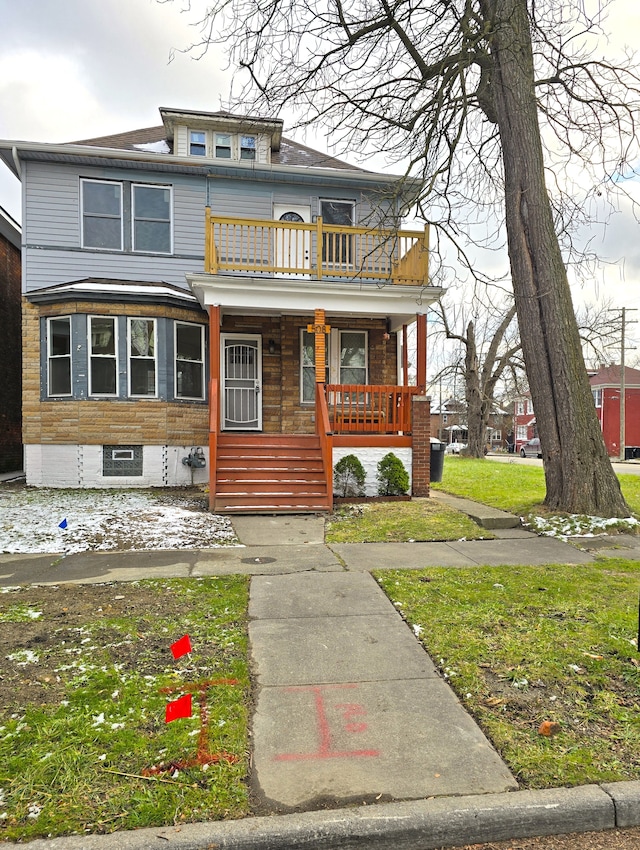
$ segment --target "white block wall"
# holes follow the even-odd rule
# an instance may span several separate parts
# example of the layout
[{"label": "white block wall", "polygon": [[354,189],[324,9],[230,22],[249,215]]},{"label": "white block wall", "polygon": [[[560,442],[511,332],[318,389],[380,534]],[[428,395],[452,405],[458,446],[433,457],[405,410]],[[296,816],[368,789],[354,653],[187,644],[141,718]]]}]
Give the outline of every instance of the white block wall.
[{"label": "white block wall", "polygon": [[[90,445],[25,445],[25,466],[26,482],[29,486],[59,488],[118,488],[188,486],[192,483],[191,468],[181,462],[188,455],[192,447],[158,446],[143,446],[143,476],[102,476],[102,446]],[[193,470],[193,483],[197,485],[208,483],[208,446],[202,446],[207,462],[207,467]]]},{"label": "white block wall", "polygon": [[378,496],[377,464],[386,455],[391,452],[397,456],[402,462],[409,475],[410,486],[408,492],[411,493],[412,455],[412,449],[407,447],[395,448],[380,448],[376,447],[360,448],[333,448],[333,466],[343,457],[352,454],[358,457],[364,468],[366,474],[365,485],[365,496]]}]

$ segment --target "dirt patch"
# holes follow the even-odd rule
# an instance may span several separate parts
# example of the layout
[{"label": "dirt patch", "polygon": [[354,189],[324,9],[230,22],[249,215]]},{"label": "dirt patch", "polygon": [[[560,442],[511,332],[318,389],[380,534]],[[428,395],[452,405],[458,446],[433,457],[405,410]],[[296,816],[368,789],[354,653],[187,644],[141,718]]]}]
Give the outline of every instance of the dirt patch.
[{"label": "dirt patch", "polygon": [[[162,593],[147,587],[129,584],[106,584],[102,585],[72,585],[22,588],[0,593],[0,639],[2,647],[0,658],[0,715],[10,715],[28,704],[57,704],[63,697],[67,670],[73,666],[80,669],[84,647],[109,647],[124,671],[135,671],[143,675],[154,675],[169,667],[168,641],[162,641],[146,634],[147,626],[158,617],[180,623],[189,600],[171,593]],[[126,618],[129,624],[126,636],[109,625],[111,618]]]}]

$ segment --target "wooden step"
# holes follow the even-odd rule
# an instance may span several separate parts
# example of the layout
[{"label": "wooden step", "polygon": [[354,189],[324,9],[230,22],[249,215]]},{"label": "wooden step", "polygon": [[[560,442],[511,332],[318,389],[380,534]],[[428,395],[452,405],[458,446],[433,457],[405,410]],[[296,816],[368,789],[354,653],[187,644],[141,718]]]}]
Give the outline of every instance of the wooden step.
[{"label": "wooden step", "polygon": [[282,513],[326,511],[330,508],[318,435],[298,434],[289,435],[269,434],[224,433],[218,436],[217,451],[216,492],[213,510],[223,513]]}]

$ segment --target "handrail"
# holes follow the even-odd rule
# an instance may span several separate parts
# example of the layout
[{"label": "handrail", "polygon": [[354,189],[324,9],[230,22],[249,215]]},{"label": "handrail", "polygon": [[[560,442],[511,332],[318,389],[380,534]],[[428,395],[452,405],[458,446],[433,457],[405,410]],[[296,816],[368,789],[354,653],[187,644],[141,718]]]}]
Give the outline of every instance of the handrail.
[{"label": "handrail", "polygon": [[262,274],[302,275],[321,279],[326,277],[376,281],[382,280],[411,285],[425,285],[428,281],[428,231],[398,230],[384,228],[350,227],[325,224],[319,216],[314,223],[278,221],[267,219],[214,216],[207,213],[205,272],[212,274],[228,272],[247,272]]},{"label": "handrail", "polygon": [[416,386],[330,384],[326,386],[330,425],[333,432],[393,434],[410,434],[412,429],[411,416],[411,397],[419,391]]},{"label": "handrail", "polygon": [[318,382],[315,386],[316,418],[316,431],[319,437],[323,463],[323,467],[326,485],[328,507],[331,507],[333,502],[333,442],[330,424],[325,385]]},{"label": "handrail", "polygon": [[218,378],[212,377],[209,382],[209,506],[210,510],[214,509],[216,493],[217,469],[217,447],[219,427],[219,408],[220,404],[219,393],[219,382]]}]

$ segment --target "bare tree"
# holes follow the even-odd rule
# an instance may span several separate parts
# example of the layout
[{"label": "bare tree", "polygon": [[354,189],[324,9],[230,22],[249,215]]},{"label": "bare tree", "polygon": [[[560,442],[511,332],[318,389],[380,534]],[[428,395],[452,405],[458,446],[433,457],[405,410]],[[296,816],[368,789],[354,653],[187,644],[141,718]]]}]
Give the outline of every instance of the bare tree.
[{"label": "bare tree", "polygon": [[[541,440],[549,508],[620,517],[629,513],[608,458],[593,405],[560,242],[570,252],[572,228],[580,223],[588,194],[577,185],[576,176],[599,192],[615,184],[637,152],[636,131],[639,80],[632,59],[617,66],[594,54],[607,2],[601,2],[592,18],[581,0],[348,0],[214,0],[202,24],[201,48],[220,42],[228,47],[231,62],[248,74],[249,83],[238,99],[246,106],[274,111],[294,109],[302,125],[324,122],[338,140],[353,149],[358,142],[407,163],[407,174],[423,179],[418,205],[424,216],[460,245],[469,234],[469,220],[492,222],[496,232],[504,222],[523,352]],[[554,195],[552,204],[545,176]]]},{"label": "bare tree", "polygon": [[459,363],[465,390],[468,437],[467,451],[470,456],[481,458],[484,454],[489,417],[495,405],[496,390],[507,369],[516,369],[521,346],[515,319],[516,308],[513,302],[490,308],[475,301],[470,319],[462,307],[445,301],[436,306],[434,310],[442,324],[442,331],[446,339],[459,342],[464,350]]}]

